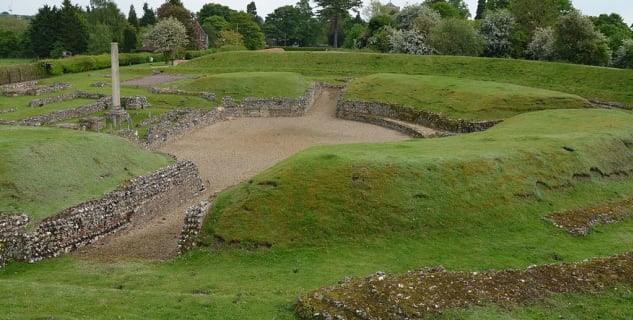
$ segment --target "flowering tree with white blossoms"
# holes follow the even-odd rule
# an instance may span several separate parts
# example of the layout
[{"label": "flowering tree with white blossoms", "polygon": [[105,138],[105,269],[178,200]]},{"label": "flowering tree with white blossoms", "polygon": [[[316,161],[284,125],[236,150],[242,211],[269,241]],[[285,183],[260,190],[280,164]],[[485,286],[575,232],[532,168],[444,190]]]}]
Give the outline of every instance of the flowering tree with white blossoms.
[{"label": "flowering tree with white blossoms", "polygon": [[155,52],[162,52],[165,58],[165,61],[172,61],[176,58],[176,53],[187,45],[188,41],[185,26],[174,17],[168,17],[170,18],[160,20],[150,32],[146,35],[144,43],[147,46],[151,46],[155,48]]}]

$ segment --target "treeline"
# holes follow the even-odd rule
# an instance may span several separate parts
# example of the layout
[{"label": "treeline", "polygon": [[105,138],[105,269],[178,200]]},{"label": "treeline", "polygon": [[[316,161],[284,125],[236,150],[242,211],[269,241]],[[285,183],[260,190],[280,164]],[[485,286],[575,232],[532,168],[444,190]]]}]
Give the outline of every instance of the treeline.
[{"label": "treeline", "polygon": [[245,49],[256,50],[268,46],[329,47],[394,53],[460,55],[545,60],[627,68],[633,68],[633,31],[616,12],[595,17],[584,16],[574,8],[570,0],[479,0],[475,17],[471,17],[469,9],[463,0],[427,0],[401,8],[373,0],[364,8],[361,0],[315,0],[316,8],[311,8],[309,0],[299,0],[296,4],[279,7],[263,18],[258,15],[255,2],[249,3],[243,12],[215,3],[207,3],[196,13],[187,10],[180,0],[168,0],[155,10],[144,4],[142,17],[138,18],[132,5],[126,18],[112,0],[91,0],[89,8],[81,8],[65,0],[60,7],[44,5],[30,21],[12,19],[8,16],[0,17],[0,57],[58,57],[69,50],[73,54],[100,54],[108,51],[110,41],[120,42],[122,52],[157,49],[155,44],[147,41],[158,21],[173,17],[184,26],[187,40],[185,49],[196,50],[210,48]]}]

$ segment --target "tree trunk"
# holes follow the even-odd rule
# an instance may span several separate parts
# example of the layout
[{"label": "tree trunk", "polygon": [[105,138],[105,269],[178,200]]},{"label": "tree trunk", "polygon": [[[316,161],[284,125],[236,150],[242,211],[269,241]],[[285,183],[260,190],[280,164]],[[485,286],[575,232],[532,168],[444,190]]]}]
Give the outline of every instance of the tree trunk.
[{"label": "tree trunk", "polygon": [[334,48],[337,49],[338,47],[338,27],[339,17],[340,16],[336,15],[334,17],[334,27],[333,25],[334,33]]}]

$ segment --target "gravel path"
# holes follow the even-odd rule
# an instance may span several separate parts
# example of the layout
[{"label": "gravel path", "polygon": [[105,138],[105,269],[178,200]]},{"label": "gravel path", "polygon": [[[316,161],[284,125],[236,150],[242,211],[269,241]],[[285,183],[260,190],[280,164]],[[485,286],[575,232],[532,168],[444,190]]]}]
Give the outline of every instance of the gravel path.
[{"label": "gravel path", "polygon": [[[392,130],[359,122],[336,119],[336,103],[341,91],[336,89],[325,89],[304,117],[294,118],[240,118],[219,123],[202,128],[186,136],[162,146],[158,150],[176,155],[180,160],[187,159],[192,160],[198,167],[203,180],[207,182],[207,192],[202,198],[248,179],[284,159],[311,146],[333,144],[398,141],[407,140],[409,137]],[[177,239],[179,235],[187,206],[184,206],[142,225],[130,227],[116,234],[77,251],[74,255],[92,258],[113,259],[123,257],[156,260],[169,259],[175,255],[177,248]]]}]

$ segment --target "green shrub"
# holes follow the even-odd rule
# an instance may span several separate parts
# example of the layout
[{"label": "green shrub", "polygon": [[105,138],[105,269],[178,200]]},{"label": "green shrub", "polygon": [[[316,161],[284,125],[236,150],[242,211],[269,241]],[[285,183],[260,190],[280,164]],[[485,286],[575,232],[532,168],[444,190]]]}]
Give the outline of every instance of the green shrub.
[{"label": "green shrub", "polygon": [[186,51],[185,54],[185,59],[188,60],[194,59],[200,57],[207,55],[212,54],[216,52],[215,48],[213,48],[206,50],[190,51]]},{"label": "green shrub", "polygon": [[33,80],[37,79],[40,75],[45,74],[44,69],[42,68],[40,63],[34,63],[30,64],[10,65],[0,66],[0,85],[5,84]]}]

